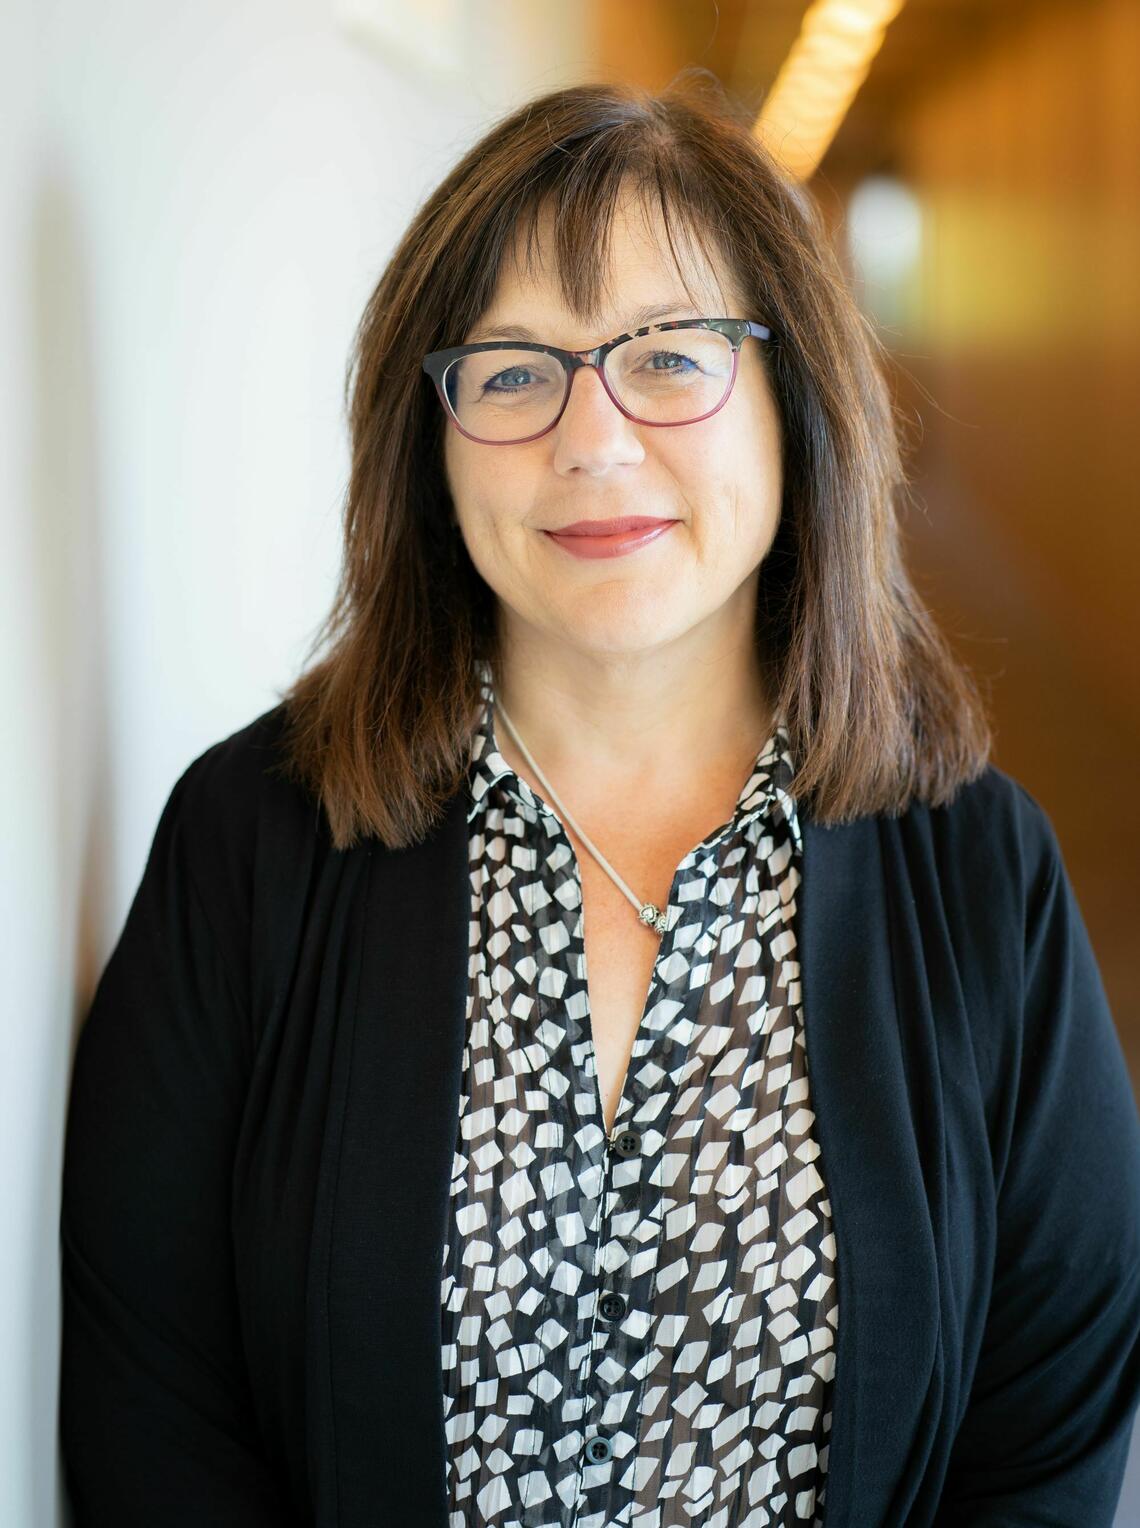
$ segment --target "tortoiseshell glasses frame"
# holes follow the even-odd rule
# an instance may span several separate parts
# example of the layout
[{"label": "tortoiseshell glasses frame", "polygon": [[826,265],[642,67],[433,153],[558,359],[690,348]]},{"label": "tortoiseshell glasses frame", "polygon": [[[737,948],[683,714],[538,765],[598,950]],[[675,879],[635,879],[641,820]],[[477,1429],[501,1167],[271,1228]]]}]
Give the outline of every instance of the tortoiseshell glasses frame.
[{"label": "tortoiseshell glasses frame", "polygon": [[[589,350],[573,351],[550,345],[510,340],[492,340],[444,348],[426,356],[421,366],[431,379],[449,420],[467,438],[480,444],[495,445],[523,444],[542,437],[557,425],[567,405],[575,371],[588,366],[595,368],[608,395],[620,412],[634,422],[652,427],[675,427],[708,418],[725,405],[732,392],[738,371],[739,353],[745,339],[751,337],[775,344],[770,327],[756,321],[723,317],[674,320],[656,323],[619,335]],[[652,334],[687,329],[713,330],[725,336],[732,348],[732,368],[723,394],[713,408],[687,419],[653,420],[641,418],[624,405],[611,386],[605,364],[611,353],[625,342]],[[561,363],[566,381],[562,399],[550,421],[540,430],[521,437],[503,440],[480,437],[462,426],[447,390],[446,377],[450,367],[474,353],[499,350],[550,355]]]}]

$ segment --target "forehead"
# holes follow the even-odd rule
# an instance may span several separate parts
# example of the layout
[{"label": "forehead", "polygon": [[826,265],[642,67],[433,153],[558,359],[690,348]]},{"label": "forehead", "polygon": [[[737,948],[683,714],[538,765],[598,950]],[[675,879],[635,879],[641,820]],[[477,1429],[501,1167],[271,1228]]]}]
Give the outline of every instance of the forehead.
[{"label": "forehead", "polygon": [[[666,221],[657,202],[627,192],[615,205],[607,228],[591,238],[589,250],[575,248],[575,234],[581,243],[582,231],[574,227],[569,236],[559,227],[549,203],[538,210],[532,224],[517,226],[504,254],[491,301],[470,335],[472,339],[523,337],[522,330],[541,326],[548,343],[581,336],[584,328],[598,340],[666,317],[734,315],[740,303],[726,261],[707,234],[703,238],[681,220]],[[579,271],[584,260],[593,264],[592,279],[583,283]],[[567,280],[567,266],[578,267],[578,281]]]}]

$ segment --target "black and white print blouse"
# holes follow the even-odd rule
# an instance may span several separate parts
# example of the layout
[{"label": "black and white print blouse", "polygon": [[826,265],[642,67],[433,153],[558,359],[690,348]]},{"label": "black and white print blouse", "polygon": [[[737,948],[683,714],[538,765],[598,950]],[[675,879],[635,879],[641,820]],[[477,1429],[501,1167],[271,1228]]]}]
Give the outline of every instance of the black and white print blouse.
[{"label": "black and white print blouse", "polygon": [[777,725],[741,792],[732,817],[684,856],[674,874],[658,953],[611,1135],[605,1134],[590,1023],[578,862],[560,817],[508,764],[496,745],[491,669],[480,664],[484,709],[471,748],[469,828],[471,907],[467,1032],[441,1290],[443,1374],[450,1522],[456,1528],[755,1528],[822,1521],[837,1317],[834,1239],[809,1093],[794,923],[802,850],[786,731]]}]

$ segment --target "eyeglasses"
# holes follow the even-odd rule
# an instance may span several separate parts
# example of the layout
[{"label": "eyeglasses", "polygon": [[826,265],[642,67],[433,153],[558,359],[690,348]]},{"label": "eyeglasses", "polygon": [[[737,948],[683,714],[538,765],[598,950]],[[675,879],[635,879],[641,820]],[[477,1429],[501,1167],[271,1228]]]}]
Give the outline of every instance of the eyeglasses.
[{"label": "eyeglasses", "polygon": [[[422,362],[449,417],[464,436],[479,443],[504,445],[532,441],[552,430],[567,406],[575,370],[594,366],[608,395],[623,415],[637,423],[660,427],[695,423],[717,412],[729,398],[737,375],[740,348],[747,337],[770,341],[771,328],[757,322],[730,318],[701,318],[660,322],[617,337],[588,351],[571,351],[552,346],[498,340],[451,347],[431,353]],[[670,339],[663,343],[659,336],[668,332]]]}]

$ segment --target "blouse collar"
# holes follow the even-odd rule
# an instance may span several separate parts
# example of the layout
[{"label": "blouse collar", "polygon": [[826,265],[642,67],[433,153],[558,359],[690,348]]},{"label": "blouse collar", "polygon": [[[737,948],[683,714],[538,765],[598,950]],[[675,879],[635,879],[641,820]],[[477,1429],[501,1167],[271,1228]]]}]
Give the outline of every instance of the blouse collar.
[{"label": "blouse collar", "polygon": [[[731,819],[706,843],[716,841],[724,831],[750,829],[758,833],[766,818],[785,821],[789,825],[798,850],[802,842],[796,802],[789,790],[795,769],[784,719],[780,716],[773,731],[757,753],[751,774],[742,788]],[[557,813],[518,775],[501,752],[496,739],[494,686],[489,662],[479,659],[476,665],[483,702],[480,719],[472,735],[469,763],[470,802],[467,817],[469,823],[486,801],[493,786],[500,785],[518,805],[553,816],[561,823]]]}]

